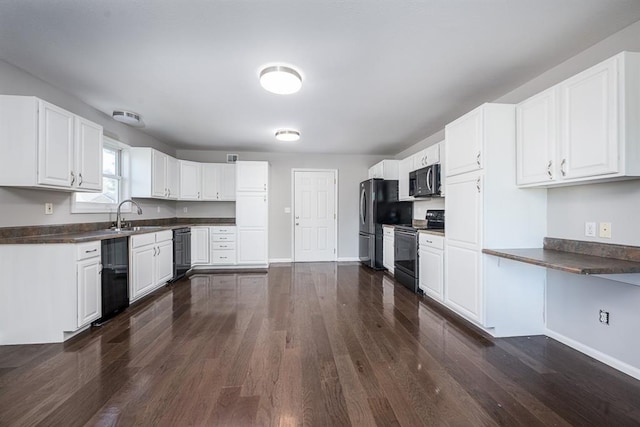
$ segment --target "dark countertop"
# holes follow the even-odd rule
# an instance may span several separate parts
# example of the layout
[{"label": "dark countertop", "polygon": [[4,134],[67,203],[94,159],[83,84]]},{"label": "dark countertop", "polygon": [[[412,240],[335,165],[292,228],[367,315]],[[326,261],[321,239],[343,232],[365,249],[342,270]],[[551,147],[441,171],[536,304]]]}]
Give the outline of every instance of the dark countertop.
[{"label": "dark countertop", "polygon": [[128,237],[134,235],[149,233],[153,233],[166,230],[171,230],[179,228],[201,226],[235,226],[235,220],[213,220],[209,222],[198,221],[193,223],[180,223],[157,225],[146,224],[150,221],[148,219],[140,229],[130,229],[117,232],[109,229],[102,229],[86,231],[73,231],[50,234],[40,234],[25,236],[20,236],[8,237],[0,239],[0,244],[27,244],[82,243],[124,237]]},{"label": "dark countertop", "polygon": [[640,261],[637,260],[640,247],[617,245],[561,239],[544,238],[544,248],[496,249],[483,249],[482,253],[571,273],[588,275],[599,274],[617,274],[640,273]]},{"label": "dark countertop", "polygon": [[419,229],[418,232],[420,233],[434,235],[436,236],[445,237],[445,233],[443,230],[427,229]]}]

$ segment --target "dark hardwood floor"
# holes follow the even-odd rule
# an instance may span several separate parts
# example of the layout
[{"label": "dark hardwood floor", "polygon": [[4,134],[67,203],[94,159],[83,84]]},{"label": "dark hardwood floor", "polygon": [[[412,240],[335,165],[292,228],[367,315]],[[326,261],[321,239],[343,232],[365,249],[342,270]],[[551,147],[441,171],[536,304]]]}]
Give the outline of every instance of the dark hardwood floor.
[{"label": "dark hardwood floor", "polygon": [[640,383],[551,339],[542,336],[489,340],[379,272],[373,272],[356,264],[314,263],[272,266],[266,274],[226,274],[196,275],[164,288],[100,328],[95,328],[65,343],[0,347],[0,426],[29,425],[66,426],[89,425],[211,425],[339,426],[343,425],[544,426],[582,425],[611,426],[640,425]]}]

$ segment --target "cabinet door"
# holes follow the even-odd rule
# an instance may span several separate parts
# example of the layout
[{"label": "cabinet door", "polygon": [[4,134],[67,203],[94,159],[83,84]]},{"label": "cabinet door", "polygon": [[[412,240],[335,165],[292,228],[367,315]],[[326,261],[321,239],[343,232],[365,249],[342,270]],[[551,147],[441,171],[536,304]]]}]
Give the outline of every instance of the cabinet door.
[{"label": "cabinet door", "polygon": [[173,277],[173,241],[171,240],[156,244],[157,250],[155,258],[156,272],[156,284],[161,285],[165,283]]},{"label": "cabinet door", "polygon": [[560,118],[562,139],[561,178],[575,178],[617,173],[619,169],[618,164],[618,97],[617,93],[618,65],[619,58],[615,57],[567,80],[560,85],[561,95],[561,114]]},{"label": "cabinet door", "polygon": [[419,250],[419,287],[429,296],[439,301],[443,301],[444,299],[443,287],[444,253],[441,251],[427,249],[427,250]]},{"label": "cabinet door", "polygon": [[383,266],[388,270],[393,273],[394,269],[394,237],[384,235],[383,240]]},{"label": "cabinet door", "polygon": [[103,127],[79,117],[75,117],[75,168],[77,175],[75,184],[79,190],[86,190],[101,191],[102,187],[102,149]]},{"label": "cabinet door", "polygon": [[267,233],[266,229],[258,228],[245,228],[238,226],[237,229],[237,264],[258,264],[262,265],[268,263],[267,237]]},{"label": "cabinet door", "polygon": [[440,162],[440,152],[441,144],[437,144],[433,145],[424,150],[424,157],[425,167],[430,165],[435,164]]},{"label": "cabinet door", "polygon": [[399,166],[399,177],[398,181],[399,195],[399,201],[409,201],[415,199],[409,195],[409,174],[413,169],[413,157],[411,156],[400,161]]},{"label": "cabinet door", "polygon": [[77,171],[73,170],[74,156],[74,114],[43,101],[39,101],[38,134],[38,184],[62,187],[70,187],[77,183]]},{"label": "cabinet door", "polygon": [[447,281],[445,295],[445,303],[450,306],[456,311],[475,321],[481,322],[483,306],[483,299],[481,261],[481,254],[479,250],[450,243],[446,245],[446,258],[445,260]]},{"label": "cabinet door", "polygon": [[219,200],[219,187],[221,176],[220,164],[210,163],[201,164],[202,174],[202,200]]},{"label": "cabinet door", "polygon": [[451,123],[445,127],[446,153],[447,162],[446,167],[446,176],[452,176],[477,170],[482,168],[483,134],[483,107],[480,107]]},{"label": "cabinet door", "polygon": [[262,191],[263,192],[268,190],[268,162],[245,162],[241,161],[236,163],[236,181],[237,191],[241,192],[245,191],[254,192]]},{"label": "cabinet door", "polygon": [[236,224],[239,226],[247,227],[268,228],[268,202],[266,193],[238,193],[236,200]]},{"label": "cabinet door", "polygon": [[155,255],[157,251],[154,244],[131,249],[130,282],[130,298],[132,301],[136,299],[155,288],[156,283],[155,278]]},{"label": "cabinet door", "polygon": [[220,196],[218,200],[231,201],[236,200],[236,166],[233,164],[222,164],[218,166],[220,166],[221,176],[219,182],[219,188]]},{"label": "cabinet door", "polygon": [[99,257],[77,262],[77,326],[81,327],[97,319],[101,316],[102,303],[101,296],[101,266]]},{"label": "cabinet door", "polygon": [[556,158],[558,127],[557,119],[558,111],[558,90],[556,86],[524,101],[516,107],[516,119],[517,181],[518,185],[546,183],[558,177],[556,171],[558,166]]},{"label": "cabinet door", "polygon": [[163,198],[167,197],[167,184],[166,180],[167,174],[167,155],[156,150],[152,150],[152,196]]},{"label": "cabinet door", "polygon": [[210,245],[209,241],[209,227],[191,227],[191,265],[207,265],[210,263],[209,258],[209,249]]},{"label": "cabinet door", "polygon": [[178,183],[179,179],[178,174],[178,160],[170,156],[167,156],[166,169],[166,180],[167,194],[169,199],[177,200],[179,193]]},{"label": "cabinet door", "polygon": [[483,200],[482,195],[483,175],[479,172],[462,175],[450,178],[447,182],[447,196],[445,199],[445,208],[447,215],[446,222],[446,236],[447,242],[454,242],[458,244],[464,244],[477,249],[482,249],[482,232]]},{"label": "cabinet door", "polygon": [[185,161],[179,161],[180,189],[179,198],[183,200],[199,200],[201,197],[201,164],[195,162]]}]

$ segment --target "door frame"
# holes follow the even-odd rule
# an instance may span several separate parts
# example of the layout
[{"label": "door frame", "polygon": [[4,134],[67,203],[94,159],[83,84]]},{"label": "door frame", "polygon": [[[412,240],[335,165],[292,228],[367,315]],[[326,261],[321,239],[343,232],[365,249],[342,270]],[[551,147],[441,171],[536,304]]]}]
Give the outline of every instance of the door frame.
[{"label": "door frame", "polygon": [[335,219],[334,241],[335,249],[334,257],[332,261],[337,261],[338,257],[338,192],[338,169],[327,169],[305,168],[292,168],[291,171],[291,247],[291,261],[296,263],[295,254],[295,172],[332,172],[334,176],[334,205],[336,218]]}]

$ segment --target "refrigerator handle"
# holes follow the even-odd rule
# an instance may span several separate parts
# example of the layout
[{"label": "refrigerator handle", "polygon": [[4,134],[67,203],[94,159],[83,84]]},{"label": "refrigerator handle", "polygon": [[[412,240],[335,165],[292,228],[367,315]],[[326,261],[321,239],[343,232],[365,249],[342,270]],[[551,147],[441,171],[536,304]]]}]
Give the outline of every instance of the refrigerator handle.
[{"label": "refrigerator handle", "polygon": [[360,215],[361,223],[365,225],[366,215],[366,206],[365,197],[366,195],[364,187],[361,192],[360,201]]}]

